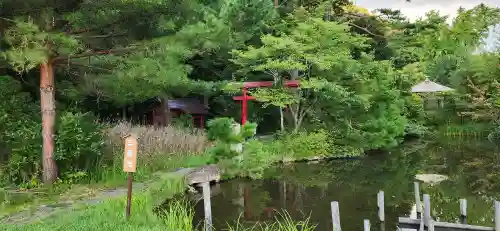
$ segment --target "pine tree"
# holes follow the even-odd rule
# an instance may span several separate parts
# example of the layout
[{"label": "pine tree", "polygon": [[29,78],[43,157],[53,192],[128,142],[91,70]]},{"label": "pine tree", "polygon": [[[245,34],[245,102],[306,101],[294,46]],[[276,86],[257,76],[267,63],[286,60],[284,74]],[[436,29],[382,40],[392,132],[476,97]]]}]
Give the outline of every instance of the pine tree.
[{"label": "pine tree", "polygon": [[198,52],[214,49],[229,35],[224,23],[216,18],[213,11],[196,1],[178,1],[109,0],[97,1],[75,0],[28,0],[24,1],[6,0],[1,2],[2,12],[0,13],[3,38],[6,46],[1,55],[11,68],[18,72],[32,72],[39,71],[43,143],[43,182],[50,184],[57,179],[57,167],[54,155],[54,127],[56,115],[55,83],[69,77],[65,74],[56,74],[60,70],[66,69],[75,74],[80,84],[79,89],[93,94],[104,93],[123,104],[131,100],[138,100],[165,93],[167,89],[181,91],[202,91],[211,87],[209,83],[191,81],[186,77],[191,68],[182,62]]}]

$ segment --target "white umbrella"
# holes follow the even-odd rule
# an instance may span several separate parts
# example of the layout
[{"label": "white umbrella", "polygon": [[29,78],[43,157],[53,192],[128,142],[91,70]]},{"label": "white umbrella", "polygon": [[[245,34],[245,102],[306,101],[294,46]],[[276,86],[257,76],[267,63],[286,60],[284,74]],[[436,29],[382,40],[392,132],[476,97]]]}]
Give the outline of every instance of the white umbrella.
[{"label": "white umbrella", "polygon": [[430,79],[426,79],[426,80],[420,83],[413,86],[412,88],[412,92],[414,93],[418,93],[437,92],[450,91],[454,90],[454,89],[441,85],[429,80]]}]

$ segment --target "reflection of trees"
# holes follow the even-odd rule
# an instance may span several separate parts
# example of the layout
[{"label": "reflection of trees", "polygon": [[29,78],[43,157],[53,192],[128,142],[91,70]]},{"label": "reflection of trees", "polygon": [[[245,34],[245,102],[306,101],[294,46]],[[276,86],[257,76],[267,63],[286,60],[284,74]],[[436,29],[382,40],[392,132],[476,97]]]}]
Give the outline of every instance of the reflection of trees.
[{"label": "reflection of trees", "polygon": [[370,218],[375,221],[377,212],[376,201],[376,195],[379,190],[384,190],[386,194],[386,210],[389,226],[394,226],[398,216],[409,212],[413,202],[413,178],[420,166],[421,156],[411,154],[417,149],[410,149],[412,153],[398,152],[391,153],[390,158],[382,157],[369,157],[359,160],[337,160],[315,165],[303,163],[294,165],[277,167],[266,172],[270,178],[285,182],[290,186],[286,196],[289,200],[286,208],[289,213],[296,216],[312,213],[312,221],[320,223],[320,227],[328,227],[330,220],[329,202],[334,200],[339,201],[343,227],[347,230],[361,229],[363,219]]},{"label": "reflection of trees", "polygon": [[386,230],[391,230],[395,225],[398,217],[408,215],[414,202],[413,189],[414,177],[416,173],[436,173],[448,175],[451,179],[435,186],[422,184],[422,192],[430,194],[434,215],[443,221],[451,222],[459,220],[459,198],[468,199],[468,222],[474,224],[491,225],[493,199],[500,190],[499,168],[500,162],[499,155],[486,144],[476,141],[453,140],[433,143],[416,143],[402,147],[388,154],[373,156],[355,160],[338,160],[317,164],[302,163],[275,167],[266,171],[267,180],[257,181],[230,181],[221,185],[222,195],[214,197],[212,205],[214,220],[221,219],[219,223],[236,221],[243,211],[242,204],[234,203],[236,198],[242,198],[241,188],[245,185],[249,192],[249,197],[246,202],[247,209],[251,210],[252,216],[245,219],[250,221],[261,220],[273,220],[264,212],[265,208],[285,209],[296,220],[311,215],[311,222],[318,224],[318,230],[331,230],[330,202],[335,200],[340,202],[341,221],[343,230],[362,230],[362,219],[370,219],[374,225],[377,218],[376,193],[380,190],[385,190]]},{"label": "reflection of trees", "polygon": [[494,216],[493,207],[493,200],[487,198],[475,196],[467,194],[467,188],[463,187],[463,182],[452,182],[450,181],[436,187],[431,186],[423,187],[423,191],[431,196],[431,205],[433,209],[433,216],[440,220],[448,222],[459,222],[460,211],[459,208],[459,199],[463,198],[467,199],[468,206],[467,215],[467,221],[469,224],[482,225],[492,225],[492,220]]},{"label": "reflection of trees", "polygon": [[432,171],[447,175],[451,179],[436,186],[423,185],[422,190],[431,196],[431,202],[435,215],[444,221],[451,222],[458,222],[459,214],[459,199],[463,198],[467,199],[468,205],[468,214],[467,222],[471,224],[484,225],[492,225],[493,211],[493,197],[497,196],[500,189],[499,178],[500,163],[499,154],[493,145],[487,141],[483,141],[475,139],[452,139],[438,142],[425,151],[429,156],[426,171]]}]

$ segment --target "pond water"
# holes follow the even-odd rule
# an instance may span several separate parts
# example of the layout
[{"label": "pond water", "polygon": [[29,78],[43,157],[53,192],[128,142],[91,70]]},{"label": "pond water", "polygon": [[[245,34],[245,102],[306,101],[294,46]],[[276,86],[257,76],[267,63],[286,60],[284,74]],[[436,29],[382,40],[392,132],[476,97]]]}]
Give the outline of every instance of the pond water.
[{"label": "pond water", "polygon": [[[493,226],[493,201],[500,198],[500,153],[491,143],[474,140],[465,140],[455,139],[432,143],[420,141],[406,144],[391,152],[373,155],[361,159],[337,160],[313,164],[309,163],[302,163],[280,166],[267,170],[265,180],[237,180],[224,182],[217,186],[218,194],[212,197],[212,209],[214,225],[217,230],[225,230],[228,223],[233,224],[239,219],[242,224],[251,225],[258,221],[272,221],[280,216],[278,212],[285,210],[293,219],[300,220],[310,217],[310,222],[316,224],[318,231],[332,231],[330,207],[330,201],[339,201],[342,230],[363,230],[363,219],[370,219],[372,223],[372,230],[379,230],[377,224],[377,192],[382,189],[385,193],[385,202],[386,230],[396,230],[398,217],[409,216],[414,205],[413,183],[416,174],[429,173],[446,175],[450,178],[437,185],[421,184],[421,191],[430,195],[434,215],[441,221],[458,222],[459,215],[459,199],[466,198],[468,202],[468,222],[472,224]],[[203,200],[195,205],[195,222],[203,222]]]}]

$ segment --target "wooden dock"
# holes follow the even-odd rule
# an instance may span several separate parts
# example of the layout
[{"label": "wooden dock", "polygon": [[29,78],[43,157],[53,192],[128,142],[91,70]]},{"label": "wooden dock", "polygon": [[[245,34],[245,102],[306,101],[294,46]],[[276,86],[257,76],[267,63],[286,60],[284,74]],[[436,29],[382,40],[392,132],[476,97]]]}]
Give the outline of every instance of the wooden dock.
[{"label": "wooden dock", "polygon": [[[460,218],[459,216],[460,223],[456,223],[436,221],[432,218],[431,200],[429,194],[423,194],[423,207],[421,202],[419,182],[414,182],[414,189],[417,218],[403,217],[399,217],[398,222],[398,231],[500,231],[500,202],[495,201],[494,205],[495,209],[494,211],[495,215],[495,227],[479,226],[467,224],[467,203],[466,199],[460,199],[459,203],[460,205]],[[384,192],[380,191],[377,195],[378,217],[377,223],[381,226],[377,230],[385,231],[384,197]],[[336,201],[331,202],[331,207],[333,227],[333,231],[341,231],[339,203]],[[363,223],[364,231],[370,231],[370,221],[364,218]]]}]

